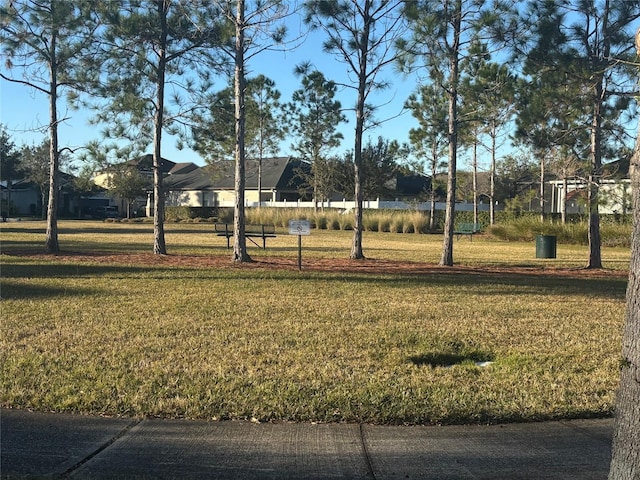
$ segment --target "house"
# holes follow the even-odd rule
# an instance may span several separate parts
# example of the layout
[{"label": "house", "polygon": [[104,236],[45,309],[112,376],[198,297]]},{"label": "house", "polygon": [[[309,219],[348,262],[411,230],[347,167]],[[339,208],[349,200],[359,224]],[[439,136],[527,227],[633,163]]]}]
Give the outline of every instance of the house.
[{"label": "house", "polygon": [[[172,172],[164,179],[164,185],[167,192],[166,206],[200,206],[204,207],[231,206],[235,203],[235,161],[221,161],[216,164],[192,169],[185,169],[177,173]],[[246,161],[245,168],[245,200],[247,206],[263,202],[297,201],[305,195],[302,178],[298,175],[300,171],[309,171],[311,167],[308,163],[288,157],[275,157],[262,159],[261,174],[259,172],[259,161],[251,159]],[[258,182],[261,178],[260,193],[260,199],[258,191]]]},{"label": "house", "polygon": [[[603,173],[599,183],[598,202],[598,209],[600,214],[628,214],[632,208],[632,199],[631,182],[629,175],[630,157],[603,165]],[[566,202],[566,214],[586,213],[588,209],[588,196],[587,192],[588,184],[584,178],[572,178],[565,180],[553,180],[548,182],[550,189],[550,213],[562,213],[563,202]]]},{"label": "house", "polygon": [[[0,198],[3,211],[7,212],[11,217],[31,217],[44,218],[46,212],[48,199],[47,191],[43,192],[41,185],[28,179],[11,180],[11,186],[5,181],[0,182]],[[59,186],[58,199],[58,215],[62,217],[78,217],[83,207],[83,196],[75,189],[73,175],[63,172],[59,172],[58,182]]]},{"label": "house", "polygon": [[[163,183],[165,194],[165,205],[169,207],[233,207],[235,203],[235,161],[222,161],[202,167],[192,163],[177,163],[162,158],[161,168],[164,174]],[[311,188],[305,183],[311,172],[311,165],[307,162],[287,156],[264,158],[261,163],[254,159],[248,159],[245,163],[245,206],[255,206],[259,203],[275,206],[313,206]],[[415,199],[423,196],[430,186],[430,180],[427,176],[398,173],[394,179],[391,189],[394,196],[405,199]],[[152,216],[153,205],[152,176],[152,155],[146,155],[129,161],[128,164],[134,165],[143,173],[149,176],[149,187],[146,198],[140,198],[137,203],[140,210],[144,210],[147,216]],[[96,181],[108,186],[108,171],[96,177]],[[345,204],[346,200],[342,198],[339,203]]]}]

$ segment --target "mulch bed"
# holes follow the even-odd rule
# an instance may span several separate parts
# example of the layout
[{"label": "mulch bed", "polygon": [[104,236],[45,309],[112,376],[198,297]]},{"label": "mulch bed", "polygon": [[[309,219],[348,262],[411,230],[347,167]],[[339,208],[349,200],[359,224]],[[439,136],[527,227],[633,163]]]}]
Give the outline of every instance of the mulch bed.
[{"label": "mulch bed", "polygon": [[[456,265],[449,267],[426,263],[377,259],[352,260],[347,258],[337,258],[335,259],[305,259],[302,266],[303,271],[335,273],[418,275],[447,274],[508,275],[534,275],[579,278],[610,277],[626,278],[629,272],[619,270],[576,268],[564,268],[549,266],[478,266]],[[230,256],[178,255],[157,255],[150,253],[124,254],[92,253],[82,253],[66,252],[55,255],[10,252],[12,254],[37,259],[49,259],[54,258],[58,261],[109,264],[175,267],[228,269],[298,270],[297,258],[262,258],[254,256],[252,262],[233,262]]]}]

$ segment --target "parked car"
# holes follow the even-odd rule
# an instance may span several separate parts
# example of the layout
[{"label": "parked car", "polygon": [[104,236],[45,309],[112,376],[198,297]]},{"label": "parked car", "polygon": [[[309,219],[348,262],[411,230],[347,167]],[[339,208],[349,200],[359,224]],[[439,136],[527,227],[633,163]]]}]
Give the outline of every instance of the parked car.
[{"label": "parked car", "polygon": [[98,207],[97,210],[96,214],[97,218],[119,218],[118,208],[114,206],[107,206],[103,207]]}]

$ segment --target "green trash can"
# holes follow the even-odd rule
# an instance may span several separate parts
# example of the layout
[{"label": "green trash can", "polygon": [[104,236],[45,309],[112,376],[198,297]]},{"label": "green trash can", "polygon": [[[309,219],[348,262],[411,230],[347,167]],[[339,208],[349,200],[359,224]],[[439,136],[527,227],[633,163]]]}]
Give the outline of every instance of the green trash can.
[{"label": "green trash can", "polygon": [[536,238],[536,258],[556,258],[557,238],[556,236],[548,235],[537,235]]}]

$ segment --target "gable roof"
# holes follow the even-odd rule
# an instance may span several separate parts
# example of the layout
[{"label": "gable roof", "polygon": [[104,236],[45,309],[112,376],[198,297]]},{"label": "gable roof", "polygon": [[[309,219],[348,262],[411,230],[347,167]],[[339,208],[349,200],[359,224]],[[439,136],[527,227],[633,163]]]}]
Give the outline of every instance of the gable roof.
[{"label": "gable roof", "polygon": [[[235,186],[235,161],[221,161],[213,165],[198,168],[182,173],[170,174],[165,180],[165,185],[168,190],[233,190]],[[262,159],[262,190],[281,190],[298,188],[295,181],[297,169],[311,168],[307,163],[287,157],[274,157]],[[258,161],[251,159],[246,161],[245,172],[245,189],[258,189]]]}]

